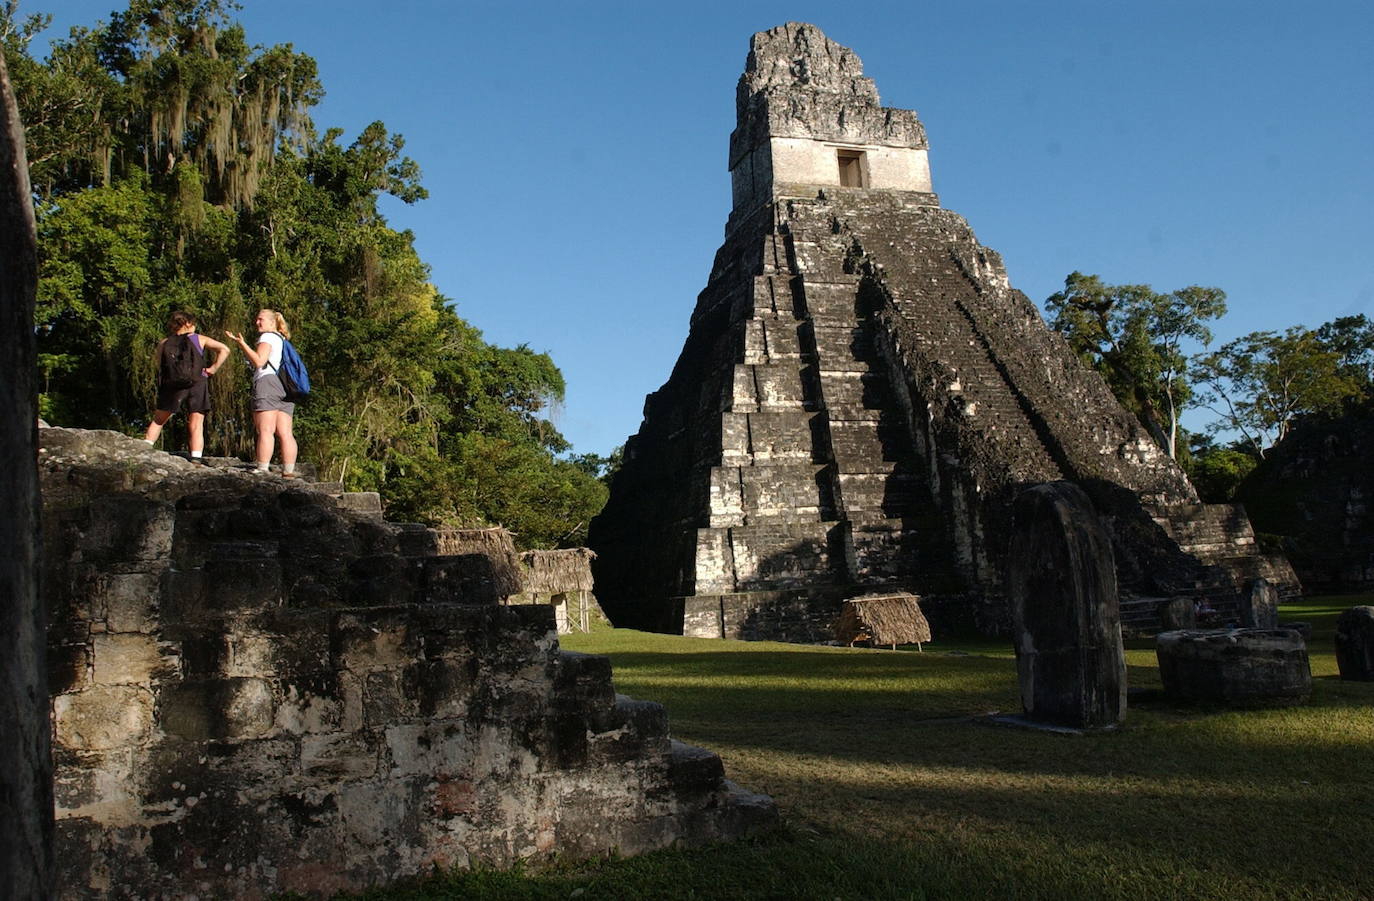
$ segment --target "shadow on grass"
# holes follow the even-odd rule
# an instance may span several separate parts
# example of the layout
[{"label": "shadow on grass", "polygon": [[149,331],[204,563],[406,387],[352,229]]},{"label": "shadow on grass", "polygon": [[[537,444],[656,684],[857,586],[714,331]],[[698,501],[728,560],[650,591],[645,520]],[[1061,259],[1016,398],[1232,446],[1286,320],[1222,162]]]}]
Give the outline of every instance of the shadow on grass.
[{"label": "shadow on grass", "polygon": [[[832,834],[849,833],[858,844],[896,847],[919,836],[920,849],[938,847],[988,880],[990,872],[1021,873],[1027,882],[978,882],[979,897],[1056,897],[1070,892],[1091,897],[1357,897],[1374,895],[1374,878],[1364,864],[1368,805],[1374,801],[1374,780],[1366,765],[1374,746],[1374,686],[1318,679],[1308,706],[1244,711],[1175,706],[1161,697],[1130,709],[1126,726],[1114,733],[1075,737],[993,727],[968,719],[993,709],[1019,710],[1014,664],[1010,658],[708,643],[652,638],[677,643],[671,650],[632,650],[634,638],[610,650],[618,690],[666,704],[675,735],[720,751],[734,780],[776,796],[790,821]],[[1128,668],[1132,686],[1158,688],[1158,669],[1138,662]],[[1102,882],[1084,891],[1084,873],[1099,873]],[[1025,859],[1040,861],[1027,877]]]}]

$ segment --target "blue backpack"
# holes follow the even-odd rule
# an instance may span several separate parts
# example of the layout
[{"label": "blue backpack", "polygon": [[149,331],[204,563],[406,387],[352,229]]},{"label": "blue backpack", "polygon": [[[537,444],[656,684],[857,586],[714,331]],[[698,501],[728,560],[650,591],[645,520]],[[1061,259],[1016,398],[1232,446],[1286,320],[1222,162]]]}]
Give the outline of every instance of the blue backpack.
[{"label": "blue backpack", "polygon": [[308,398],[311,389],[309,376],[305,365],[299,353],[291,342],[283,338],[281,366],[276,370],[285,390],[285,399],[289,402],[298,402]]}]

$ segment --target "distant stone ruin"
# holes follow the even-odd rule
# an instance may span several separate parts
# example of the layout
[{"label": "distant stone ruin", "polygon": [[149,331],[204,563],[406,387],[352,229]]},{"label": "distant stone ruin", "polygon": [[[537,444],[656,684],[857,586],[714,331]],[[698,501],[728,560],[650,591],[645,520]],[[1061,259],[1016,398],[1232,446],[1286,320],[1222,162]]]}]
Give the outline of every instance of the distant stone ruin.
[{"label": "distant stone ruin", "polygon": [[1281,544],[1307,590],[1320,593],[1374,592],[1374,465],[1374,404],[1369,404],[1335,419],[1307,419],[1270,450],[1253,473],[1245,479],[1238,492],[1250,511],[1256,528]]},{"label": "distant stone ruin", "polygon": [[441,555],[435,530],[383,521],[374,497],[344,495],[339,487],[197,466],[114,433],[43,428],[40,461],[45,536],[43,584],[52,619],[49,636],[60,898],[261,897],[284,892],[330,895],[429,871],[432,866],[507,865],[522,859],[623,854],[739,836],[776,818],[772,801],[726,782],[719,756],[671,740],[662,706],[615,695],[607,658],[560,651],[550,605],[501,606],[510,566],[484,552]]},{"label": "distant stone ruin", "polygon": [[[729,143],[734,205],[706,287],[698,299],[686,343],[667,383],[646,399],[642,428],[629,441],[606,508],[590,527],[598,599],[615,624],[702,636],[826,641],[844,600],[876,592],[905,591],[919,595],[936,633],[959,622],[994,631],[1010,626],[1004,581],[1012,500],[1028,485],[1067,479],[1085,490],[1110,527],[1127,627],[1157,629],[1160,609],[1177,597],[1207,597],[1214,608],[1235,611],[1242,581],[1262,575],[1295,591],[1291,570],[1260,560],[1244,514],[1203,507],[1182,473],[1007,279],[1001,259],[932,193],[925,129],[912,111],[883,107],[857,56],[810,25],[793,23],[755,35],[737,94],[738,124]],[[1193,553],[1191,523],[1208,553]]]}]

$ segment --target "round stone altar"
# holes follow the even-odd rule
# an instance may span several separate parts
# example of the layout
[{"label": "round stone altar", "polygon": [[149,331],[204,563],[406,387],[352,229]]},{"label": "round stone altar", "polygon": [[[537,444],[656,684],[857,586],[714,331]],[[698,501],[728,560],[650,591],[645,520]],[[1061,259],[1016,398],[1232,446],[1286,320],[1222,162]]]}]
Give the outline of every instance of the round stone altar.
[{"label": "round stone altar", "polygon": [[1233,629],[1229,630],[1177,630],[1158,634],[1156,651],[1165,693],[1175,700],[1208,702],[1241,706],[1258,706],[1302,703],[1311,692],[1311,675],[1305,643],[1298,632],[1281,629]]}]

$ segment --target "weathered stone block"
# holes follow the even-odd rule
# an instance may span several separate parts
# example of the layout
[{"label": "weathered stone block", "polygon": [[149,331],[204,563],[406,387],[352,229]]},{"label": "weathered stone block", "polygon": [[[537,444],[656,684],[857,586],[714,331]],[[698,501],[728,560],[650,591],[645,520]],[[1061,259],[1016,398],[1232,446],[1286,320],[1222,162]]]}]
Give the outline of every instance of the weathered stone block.
[{"label": "weathered stone block", "polygon": [[282,602],[281,564],[275,559],[231,560],[209,560],[201,570],[170,570],[165,577],[162,604],[165,618],[180,626],[219,623],[229,616],[262,611],[278,607]]},{"label": "weathered stone block", "polygon": [[674,739],[670,744],[670,759],[669,780],[674,790],[682,794],[696,794],[713,791],[720,786],[724,778],[724,767],[718,754],[709,750],[689,745]]},{"label": "weathered stone block", "polygon": [[140,778],[144,803],[161,807],[168,805],[197,806],[208,799],[211,810],[226,798],[242,797],[260,801],[272,797],[283,785],[296,784],[300,765],[300,745],[294,738],[271,738],[200,741],[187,741],[165,736],[143,753]]},{"label": "weathered stone block", "polygon": [[1013,508],[1013,533],[1007,581],[1015,626],[1016,654],[1023,706],[1029,719],[1078,728],[1114,727],[1125,717],[1126,672],[1119,620],[1117,588],[1111,542],[1087,496],[1073,484],[1059,482],[1030,488],[1018,497]]},{"label": "weathered stone block", "polygon": [[419,714],[419,706],[416,687],[401,669],[388,669],[369,672],[363,675],[363,711],[364,723],[368,726],[379,726],[391,722],[413,718]]},{"label": "weathered stone block", "polygon": [[338,667],[358,672],[385,667],[400,667],[416,657],[419,649],[410,632],[410,614],[405,608],[390,607],[365,610],[355,610],[337,613],[330,631],[332,656]]},{"label": "weathered stone block", "polygon": [[247,678],[225,678],[188,681],[164,688],[159,701],[159,717],[163,730],[170,735],[193,741],[216,739],[243,739],[261,737],[272,728],[275,711],[275,699],[270,684],[264,680]]},{"label": "weathered stone block", "polygon": [[159,599],[165,567],[145,572],[103,574],[97,579],[94,598],[110,630],[114,632],[150,632],[157,628]]},{"label": "weathered stone block", "polygon": [[[431,722],[429,723],[395,724],[384,729],[385,745],[391,776],[396,777],[429,775],[462,778],[473,772],[474,747],[463,723],[449,722]],[[488,735],[485,740],[490,742],[496,740]]]},{"label": "weathered stone block", "polygon": [[557,656],[557,664],[554,675],[554,696],[556,704],[565,709],[575,709],[589,711],[610,709],[615,702],[610,659],[606,656],[585,654],[561,649]]},{"label": "weathered stone block", "polygon": [[100,564],[128,564],[135,561],[163,561],[171,555],[175,512],[172,506],[136,496],[117,495],[94,498],[91,502],[91,525],[81,535],[78,548],[84,560]]},{"label": "weathered stone block", "polygon": [[339,732],[345,729],[345,702],[341,681],[333,672],[322,672],[315,675],[284,681],[281,686],[281,698],[278,704],[274,721],[274,728],[292,734]]},{"label": "weathered stone block", "polygon": [[430,604],[497,604],[502,598],[500,583],[492,558],[484,554],[466,554],[462,555],[424,558],[424,585],[423,602]]},{"label": "weathered stone block", "polygon": [[688,637],[711,638],[724,638],[723,629],[721,599],[719,595],[698,594],[684,598],[683,627],[683,635]]},{"label": "weathered stone block", "polygon": [[414,602],[421,577],[419,561],[394,554],[383,554],[358,558],[348,563],[348,575],[347,602],[352,606],[396,606]]},{"label": "weathered stone block", "polygon": [[403,679],[415,698],[417,715],[434,719],[459,718],[465,715],[480,674],[475,660],[470,658],[462,660],[442,659],[421,661],[406,668]]},{"label": "weathered stone block", "polygon": [[329,626],[333,616],[326,610],[275,609],[264,612],[229,637],[230,660],[224,671],[224,675],[289,678],[316,673],[331,668],[331,652]]},{"label": "weathered stone block", "polygon": [[53,703],[54,731],[56,742],[63,747],[76,750],[106,750],[142,743],[150,737],[153,721],[154,695],[145,687],[126,685],[94,686],[78,693],[57,696]]},{"label": "weathered stone block", "polygon": [[337,497],[337,503],[340,509],[360,514],[374,515],[380,517],[382,513],[382,505],[379,493],[375,492],[346,492]]},{"label": "weathered stone block", "polygon": [[1156,637],[1156,650],[1165,693],[1178,700],[1244,705],[1292,704],[1304,701],[1310,693],[1311,675],[1305,643],[1297,633],[1287,630],[1234,629],[1163,632]]},{"label": "weathered stone block", "polygon": [[104,633],[92,637],[93,681],[98,684],[133,684],[147,686],[154,682],[177,677],[179,673],[178,659],[167,651],[155,637],[141,633]]},{"label": "weathered stone block", "polygon": [[363,778],[374,775],[378,769],[379,746],[369,733],[350,733],[345,734],[307,735],[301,740],[301,773],[307,777],[343,780]]},{"label": "weathered stone block", "polygon": [[1363,605],[1351,607],[1339,616],[1336,623],[1335,646],[1337,661],[1341,678],[1350,681],[1374,681],[1374,606]]},{"label": "weathered stone block", "polygon": [[740,468],[738,472],[743,491],[744,510],[751,523],[763,518],[782,517],[792,521],[820,521],[823,508],[822,486],[825,478],[823,466],[808,463],[788,465],[762,465]]},{"label": "weathered stone block", "polygon": [[83,817],[93,814],[117,821],[132,822],[142,817],[138,787],[143,779],[142,760],[143,748],[137,745],[128,745],[106,750],[75,750],[59,745],[54,748],[54,800],[58,808],[72,817]]}]

